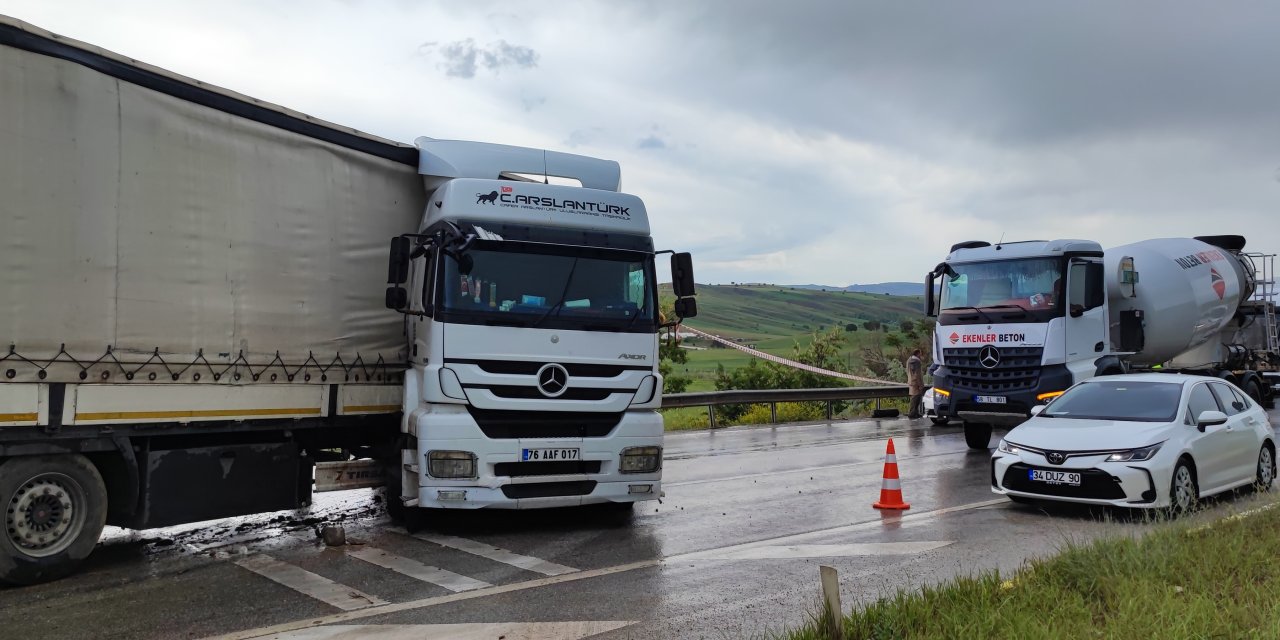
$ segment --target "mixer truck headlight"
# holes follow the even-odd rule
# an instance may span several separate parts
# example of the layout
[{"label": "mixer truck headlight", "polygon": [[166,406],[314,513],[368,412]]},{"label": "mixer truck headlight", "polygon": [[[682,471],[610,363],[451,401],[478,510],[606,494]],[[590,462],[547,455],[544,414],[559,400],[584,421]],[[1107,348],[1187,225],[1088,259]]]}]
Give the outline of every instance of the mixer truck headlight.
[{"label": "mixer truck headlight", "polygon": [[436,478],[449,479],[463,479],[476,477],[476,457],[473,453],[465,451],[433,450],[427,453],[429,475]]},{"label": "mixer truck headlight", "polygon": [[660,468],[662,451],[661,447],[651,446],[643,447],[628,447],[621,452],[620,469],[621,473],[651,473],[656,471]]},{"label": "mixer truck headlight", "polygon": [[1064,391],[1055,391],[1039,394],[1036,397],[1037,401],[1043,403],[1063,395]]}]

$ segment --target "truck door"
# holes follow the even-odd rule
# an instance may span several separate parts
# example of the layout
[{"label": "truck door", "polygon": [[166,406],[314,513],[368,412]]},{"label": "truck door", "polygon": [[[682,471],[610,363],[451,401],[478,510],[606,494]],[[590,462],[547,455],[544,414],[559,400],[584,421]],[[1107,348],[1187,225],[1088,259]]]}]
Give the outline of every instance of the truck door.
[{"label": "truck door", "polygon": [[1109,343],[1106,301],[1103,277],[1103,265],[1101,259],[1072,258],[1068,264],[1064,321],[1065,354],[1068,363],[1088,359],[1094,359],[1102,355]]}]

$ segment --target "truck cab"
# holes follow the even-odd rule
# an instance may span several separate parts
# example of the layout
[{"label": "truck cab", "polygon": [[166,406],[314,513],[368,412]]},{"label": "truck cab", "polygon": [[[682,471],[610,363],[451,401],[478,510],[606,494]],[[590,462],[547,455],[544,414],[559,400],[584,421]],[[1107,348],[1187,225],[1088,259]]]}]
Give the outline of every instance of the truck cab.
[{"label": "truck cab", "polygon": [[[575,155],[508,146],[418,139],[428,203],[418,231],[393,240],[388,306],[404,314],[409,351],[402,428],[406,438],[396,478],[402,506],[441,508],[535,508],[607,503],[623,506],[660,497],[663,423],[659,412],[663,381],[658,369],[658,304],[655,253],[644,202],[619,190],[618,163]],[[692,273],[686,253],[673,259],[682,315],[692,315]]]}]

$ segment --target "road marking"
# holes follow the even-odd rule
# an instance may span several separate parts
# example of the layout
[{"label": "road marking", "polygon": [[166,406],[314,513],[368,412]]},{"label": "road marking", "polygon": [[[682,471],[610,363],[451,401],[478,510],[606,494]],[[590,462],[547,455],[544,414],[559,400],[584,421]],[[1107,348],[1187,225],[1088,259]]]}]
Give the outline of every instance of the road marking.
[{"label": "road marking", "polygon": [[913,524],[931,520],[943,515],[960,511],[973,510],[1002,503],[1009,504],[1008,500],[1004,498],[991,500],[899,516],[883,516],[881,519],[765,539],[752,542],[670,556],[664,559],[665,563],[679,562],[697,559],[708,559],[749,549],[772,546],[784,546],[817,538],[863,530],[879,528],[889,524]]},{"label": "road marking", "polygon": [[454,592],[459,592],[491,587],[491,584],[429,565],[368,546],[350,546],[345,548],[346,555],[380,567],[385,568],[418,580],[439,586]]},{"label": "road marking", "polygon": [[244,640],[337,623],[480,598],[598,577],[658,566],[660,560],[648,560],[600,569],[579,571],[575,573],[536,579],[524,582],[495,586],[483,589],[392,604],[387,604],[320,617],[302,620],[212,637],[206,640]]},{"label": "road marking", "polygon": [[[664,488],[752,479],[798,473],[815,472],[845,468],[884,464],[884,459],[880,458],[875,460],[808,467],[786,470],[782,470],[732,476],[677,482],[663,482]],[[909,461],[949,455],[966,454],[968,450],[959,450],[952,452],[945,452],[905,457],[901,458],[902,461]]]},{"label": "road marking", "polygon": [[459,537],[433,535],[425,533],[415,533],[412,537],[435,544],[461,551],[548,576],[562,575],[577,572],[574,568],[515,553],[498,547]]},{"label": "road marking", "polygon": [[499,637],[508,640],[576,640],[634,625],[636,621],[569,621],[565,622],[432,624],[420,625],[336,625],[305,629],[274,636],[276,640],[492,640]]},{"label": "road marking", "polygon": [[345,611],[351,611],[373,607],[387,605],[386,601],[333,581],[295,566],[277,560],[265,554],[259,554],[235,561],[235,564],[303,594],[331,605]]},{"label": "road marking", "polygon": [[326,625],[341,623],[381,615],[401,612],[548,586],[661,566],[665,564],[696,559],[700,556],[733,552],[748,548],[776,545],[830,534],[882,527],[888,524],[906,523],[922,523],[942,515],[989,506],[1008,501],[1002,498],[901,516],[884,517],[878,520],[785,536],[760,541],[668,557],[662,560],[648,560],[598,569],[589,570],[453,594],[367,608],[217,636],[207,640],[244,640]]},{"label": "road marking", "polygon": [[953,541],[926,541],[922,542],[855,543],[845,544],[777,545],[755,547],[720,553],[711,553],[700,557],[704,559],[731,560],[790,559],[919,554],[953,544]]}]

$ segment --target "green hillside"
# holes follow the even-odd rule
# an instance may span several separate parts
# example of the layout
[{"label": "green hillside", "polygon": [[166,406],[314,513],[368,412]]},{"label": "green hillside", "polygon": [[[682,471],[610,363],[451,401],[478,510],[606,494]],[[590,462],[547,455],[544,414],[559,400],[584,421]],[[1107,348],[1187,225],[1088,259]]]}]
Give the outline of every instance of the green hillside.
[{"label": "green hillside", "polygon": [[[699,315],[687,323],[693,327],[722,336],[763,342],[785,337],[790,345],[790,338],[823,329],[871,320],[895,325],[905,319],[914,321],[922,319],[922,298],[856,293],[837,290],[824,291],[767,286],[697,285]],[[662,285],[663,296],[670,296],[670,285]]]}]

